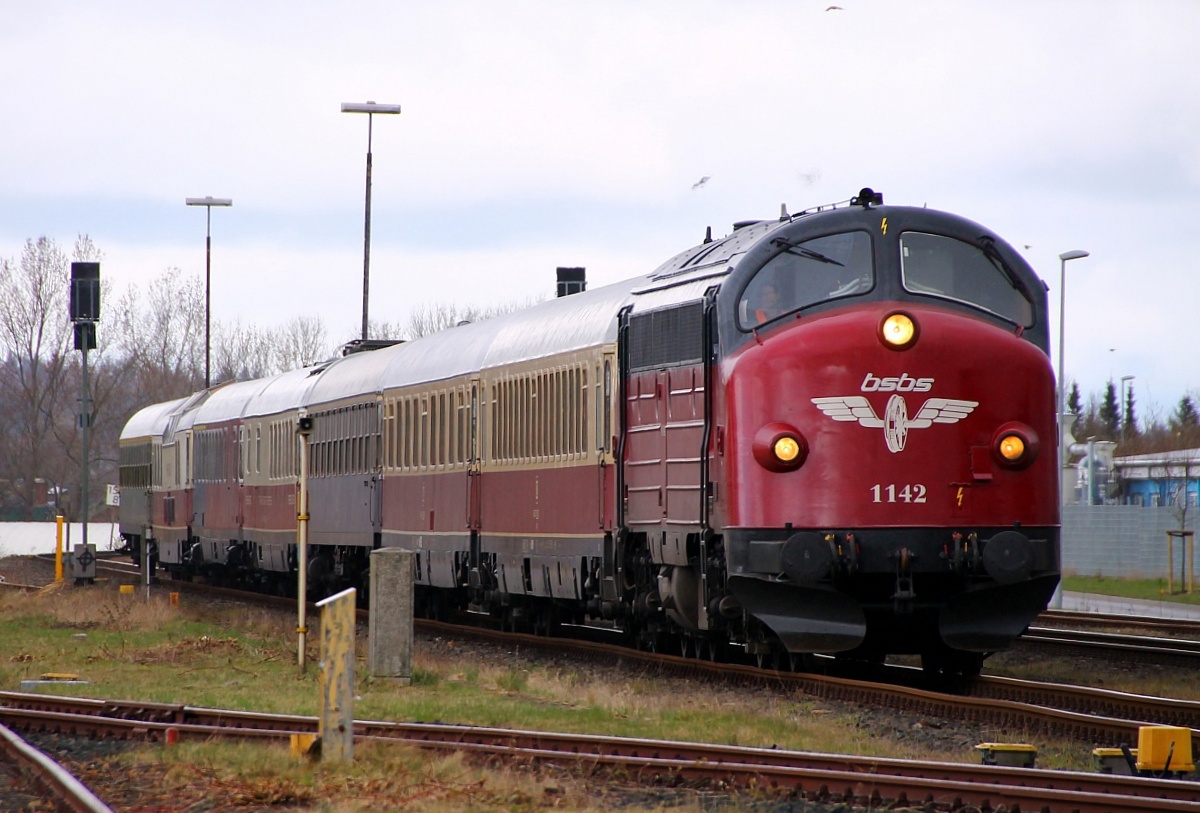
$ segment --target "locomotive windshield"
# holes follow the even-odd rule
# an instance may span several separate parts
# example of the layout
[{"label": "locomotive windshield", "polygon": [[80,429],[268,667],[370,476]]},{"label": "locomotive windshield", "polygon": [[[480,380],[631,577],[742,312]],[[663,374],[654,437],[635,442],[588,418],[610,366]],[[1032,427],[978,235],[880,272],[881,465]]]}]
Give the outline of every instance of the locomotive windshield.
[{"label": "locomotive windshield", "polygon": [[756,273],[743,292],[738,309],[739,326],[747,331],[787,314],[833,299],[865,293],[874,286],[874,271],[870,235],[863,231],[853,231],[800,242],[777,238],[772,242],[779,252]]},{"label": "locomotive windshield", "polygon": [[900,237],[903,286],[911,293],[954,300],[988,311],[1025,327],[1032,326],[1033,305],[1027,293],[1019,287],[1014,279],[995,255],[978,246],[944,236],[907,231]]}]

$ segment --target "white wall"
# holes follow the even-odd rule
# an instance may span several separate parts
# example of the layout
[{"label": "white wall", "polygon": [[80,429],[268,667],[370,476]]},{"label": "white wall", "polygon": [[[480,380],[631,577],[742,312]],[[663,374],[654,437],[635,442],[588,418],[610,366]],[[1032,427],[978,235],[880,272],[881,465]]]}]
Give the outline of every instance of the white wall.
[{"label": "white wall", "polygon": [[[54,553],[56,546],[56,522],[18,522],[14,523],[0,523],[0,557],[7,556]],[[90,523],[88,529],[88,543],[94,545],[99,552],[120,548],[122,543],[116,523]],[[82,523],[63,524],[63,552],[70,552],[73,545],[83,543]]]}]

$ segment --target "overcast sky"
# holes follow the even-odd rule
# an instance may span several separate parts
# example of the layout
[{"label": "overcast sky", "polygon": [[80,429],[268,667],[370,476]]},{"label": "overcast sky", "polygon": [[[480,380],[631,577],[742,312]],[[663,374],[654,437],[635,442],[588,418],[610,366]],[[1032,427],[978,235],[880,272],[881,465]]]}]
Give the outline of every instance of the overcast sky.
[{"label": "overcast sky", "polygon": [[1200,264],[1189,241],[1200,221],[1200,100],[1193,51],[1200,24],[1200,2],[1185,0],[1045,2],[898,2],[894,0],[617,0],[317,2],[71,2],[8,0],[0,6],[0,257],[18,260],[25,240],[47,234],[69,250],[77,234],[89,234],[103,252],[102,277],[117,290],[152,279],[171,266],[203,276],[205,213],[184,205],[184,197],[232,197],[233,208],[212,210],[212,318],[275,325],[297,315],[321,314],[333,339],[354,338],[361,322],[366,116],[340,113],[342,101],[402,104],[401,116],[374,117],[371,273],[371,318],[404,323],[412,307],[438,302],[483,306],[552,294],[555,266],[586,266],[590,288],[640,273],[735,222],[845,199],[869,185],[893,204],[927,205],[977,219],[1023,250],[1050,287],[1052,336],[1057,336],[1061,252],[1084,248],[1092,256],[1067,263],[1066,374],[1089,393],[1131,374],[1141,416],[1168,414],[1184,392],[1200,392]]}]

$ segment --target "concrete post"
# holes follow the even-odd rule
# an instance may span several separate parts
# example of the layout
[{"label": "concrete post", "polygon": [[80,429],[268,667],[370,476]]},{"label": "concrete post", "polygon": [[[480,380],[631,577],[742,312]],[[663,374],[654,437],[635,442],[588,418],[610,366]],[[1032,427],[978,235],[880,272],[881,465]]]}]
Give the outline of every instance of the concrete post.
[{"label": "concrete post", "polygon": [[413,575],[414,553],[392,547],[373,550],[370,557],[369,624],[369,653],[368,666],[371,677],[392,679],[403,685],[410,685],[412,677],[414,580]]},{"label": "concrete post", "polygon": [[316,603],[321,610],[321,668],[322,712],[319,720],[318,731],[321,743],[321,757],[323,761],[350,761],[353,757],[353,736],[355,673],[355,661],[356,589],[350,588]]}]

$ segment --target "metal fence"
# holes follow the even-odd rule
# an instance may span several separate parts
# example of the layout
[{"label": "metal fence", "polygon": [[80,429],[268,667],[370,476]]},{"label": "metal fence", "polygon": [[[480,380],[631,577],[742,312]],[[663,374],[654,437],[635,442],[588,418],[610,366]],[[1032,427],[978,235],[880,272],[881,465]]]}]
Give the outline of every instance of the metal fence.
[{"label": "metal fence", "polygon": [[1168,531],[1195,531],[1200,510],[1189,508],[1182,529],[1179,509],[1172,507],[1147,507],[1124,505],[1065,505],[1062,509],[1062,566],[1065,575],[1098,576],[1113,578],[1168,578],[1168,569],[1172,568],[1177,585],[1184,571],[1186,545],[1180,537],[1173,540],[1173,562],[1168,562]]}]

